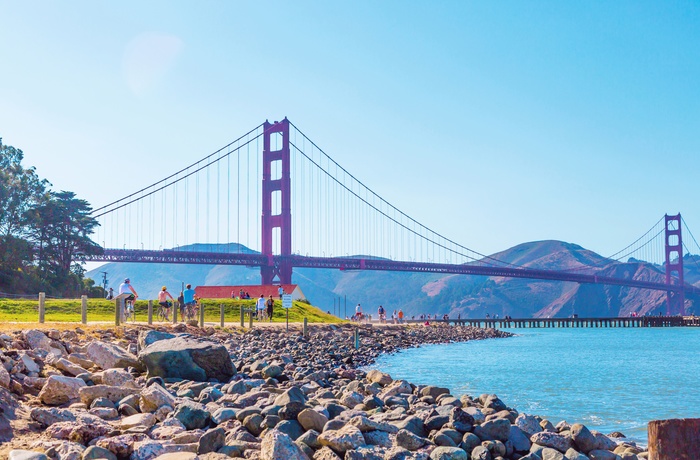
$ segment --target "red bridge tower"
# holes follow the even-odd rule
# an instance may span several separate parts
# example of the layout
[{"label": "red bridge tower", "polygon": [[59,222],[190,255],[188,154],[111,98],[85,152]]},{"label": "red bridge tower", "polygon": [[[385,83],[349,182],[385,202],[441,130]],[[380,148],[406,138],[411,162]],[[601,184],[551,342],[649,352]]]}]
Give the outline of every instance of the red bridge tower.
[{"label": "red bridge tower", "polygon": [[[674,216],[665,215],[665,253],[666,275],[665,281],[667,285],[675,284],[673,280],[677,280],[680,286],[684,286],[683,254],[681,228],[681,213]],[[671,291],[667,291],[667,315],[684,315],[685,311],[684,305],[685,301],[684,289],[675,292]]]},{"label": "red bridge tower", "polygon": [[[276,276],[280,284],[291,284],[292,272],[292,266],[285,262],[275,263],[273,257],[273,245],[274,229],[278,228],[280,255],[291,255],[291,198],[289,122],[286,117],[283,121],[273,123],[265,122],[264,127],[262,198],[262,254],[268,257],[268,264],[261,267],[261,280],[263,285],[273,284]],[[281,162],[276,171],[281,170],[281,176],[273,179],[271,175],[273,162]],[[281,147],[277,150],[271,150],[273,136],[281,137]],[[273,199],[279,207],[281,213],[273,215],[272,210]]]}]

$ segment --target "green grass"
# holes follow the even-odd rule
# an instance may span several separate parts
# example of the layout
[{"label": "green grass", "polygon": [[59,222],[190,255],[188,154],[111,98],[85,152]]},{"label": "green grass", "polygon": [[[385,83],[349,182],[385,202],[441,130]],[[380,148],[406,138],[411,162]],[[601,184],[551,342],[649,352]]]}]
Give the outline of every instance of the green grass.
[{"label": "green grass", "polygon": [[[246,309],[255,308],[255,299],[246,300],[228,299],[202,299],[202,304],[204,308],[206,322],[220,322],[220,305],[224,305],[225,319],[226,323],[239,323],[241,306]],[[0,322],[38,322],[38,300],[0,299]],[[81,299],[47,299],[45,303],[45,322],[81,322]],[[289,313],[289,322],[302,322],[305,316],[310,323],[337,323],[341,320],[305,303],[294,301]],[[114,321],[115,315],[115,309],[114,302],[103,299],[88,299],[87,316],[87,321]],[[148,301],[138,300],[135,305],[136,317],[136,322],[147,322]],[[276,300],[274,309],[273,322],[286,322],[286,313],[281,304],[281,300]],[[154,300],[154,319],[158,305]],[[246,316],[246,325],[248,321]]]}]

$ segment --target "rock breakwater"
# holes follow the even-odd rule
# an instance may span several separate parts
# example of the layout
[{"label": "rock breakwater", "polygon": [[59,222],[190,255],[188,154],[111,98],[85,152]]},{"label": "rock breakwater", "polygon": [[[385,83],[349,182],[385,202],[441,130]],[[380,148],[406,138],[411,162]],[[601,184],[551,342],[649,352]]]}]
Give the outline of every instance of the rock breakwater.
[{"label": "rock breakwater", "polygon": [[75,460],[100,458],[141,460],[220,459],[235,457],[251,459],[378,460],[429,459],[526,460],[647,459],[647,453],[630,441],[589,430],[581,424],[551,423],[541,417],[520,413],[494,395],[453,395],[445,388],[412,384],[377,370],[362,370],[381,354],[429,343],[442,343],[505,337],[511,334],[491,329],[442,326],[412,326],[360,327],[360,348],[354,349],[355,325],[315,325],[308,337],[274,328],[224,331],[179,325],[175,327],[108,330],[86,333],[82,331],[20,331],[0,337],[0,437],[2,458]]}]

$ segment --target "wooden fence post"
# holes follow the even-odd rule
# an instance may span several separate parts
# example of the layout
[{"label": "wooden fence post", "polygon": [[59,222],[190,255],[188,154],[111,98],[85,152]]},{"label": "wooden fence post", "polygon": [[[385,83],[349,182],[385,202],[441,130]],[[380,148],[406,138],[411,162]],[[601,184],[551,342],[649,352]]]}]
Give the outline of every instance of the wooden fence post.
[{"label": "wooden fence post", "polygon": [[87,296],[82,294],[81,299],[81,318],[82,324],[87,324]]},{"label": "wooden fence post", "polygon": [[648,427],[648,436],[649,460],[688,460],[695,459],[700,451],[700,419],[696,418],[694,419],[682,419],[654,420],[649,422]]},{"label": "wooden fence post", "polygon": [[224,319],[225,309],[224,304],[220,304],[220,327],[222,328],[224,327],[225,317]]},{"label": "wooden fence post", "polygon": [[202,328],[204,327],[204,304],[202,303],[200,304],[199,313],[199,327]]},{"label": "wooden fence post", "polygon": [[180,306],[179,302],[175,302],[177,303],[174,303],[173,314],[172,319],[172,323],[175,324],[178,322],[178,313]]},{"label": "wooden fence post", "polygon": [[149,300],[148,303],[148,324],[151,325],[152,325],[153,319],[153,300]]},{"label": "wooden fence post", "polygon": [[303,335],[304,337],[308,337],[308,322],[307,317],[304,317],[303,322]]},{"label": "wooden fence post", "polygon": [[245,310],[242,304],[240,307],[240,326],[243,327],[245,326]]},{"label": "wooden fence post", "polygon": [[39,303],[39,323],[44,323],[45,321],[45,294],[44,292],[40,292],[38,297]]},{"label": "wooden fence post", "polygon": [[121,311],[123,307],[124,302],[123,301],[124,299],[117,296],[115,299],[115,326],[119,326],[120,325],[121,317]]}]

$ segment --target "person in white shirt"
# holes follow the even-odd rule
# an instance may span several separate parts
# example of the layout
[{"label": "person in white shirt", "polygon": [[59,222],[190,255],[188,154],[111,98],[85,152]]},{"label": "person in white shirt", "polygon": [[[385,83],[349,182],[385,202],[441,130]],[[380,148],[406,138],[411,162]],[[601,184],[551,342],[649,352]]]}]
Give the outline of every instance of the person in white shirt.
[{"label": "person in white shirt", "polygon": [[263,318],[264,313],[266,306],[266,301],[263,294],[261,294],[256,303],[257,317],[257,318],[260,322]]}]

